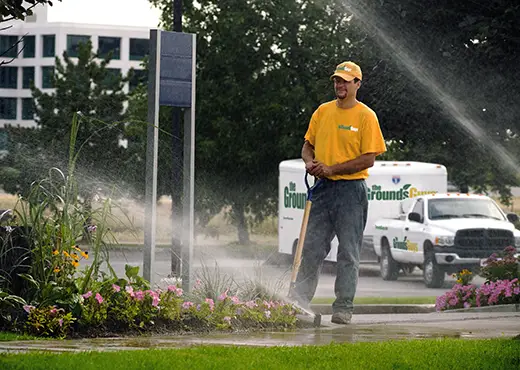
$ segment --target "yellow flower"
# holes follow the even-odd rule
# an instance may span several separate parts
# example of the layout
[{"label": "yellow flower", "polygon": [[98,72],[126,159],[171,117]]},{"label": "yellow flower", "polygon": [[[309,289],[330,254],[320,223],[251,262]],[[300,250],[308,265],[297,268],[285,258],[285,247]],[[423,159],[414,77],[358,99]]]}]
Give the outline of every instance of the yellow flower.
[{"label": "yellow flower", "polygon": [[76,268],[79,266],[79,262],[75,260],[74,260],[70,262],[72,263],[71,264]]},{"label": "yellow flower", "polygon": [[89,257],[88,253],[87,251],[83,252],[82,250],[81,255],[84,259],[88,259]]},{"label": "yellow flower", "polygon": [[79,260],[79,256],[75,253],[71,253],[70,256],[75,260]]},{"label": "yellow flower", "polygon": [[56,248],[55,250],[53,250],[52,254],[55,255],[55,256],[59,254],[59,252]]},{"label": "yellow flower", "polygon": [[76,245],[71,248],[75,249],[77,251],[81,252],[81,249]]},{"label": "yellow flower", "polygon": [[63,251],[63,255],[66,257],[70,257],[69,253],[67,251]]},{"label": "yellow flower", "polygon": [[59,267],[55,267],[53,271],[54,273],[58,273],[60,270],[60,268]]}]

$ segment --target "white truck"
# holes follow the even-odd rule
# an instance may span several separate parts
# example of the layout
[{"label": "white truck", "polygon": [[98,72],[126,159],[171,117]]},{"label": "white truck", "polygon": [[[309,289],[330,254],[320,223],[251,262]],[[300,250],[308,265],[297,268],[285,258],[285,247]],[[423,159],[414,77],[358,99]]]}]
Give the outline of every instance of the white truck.
[{"label": "white truck", "polygon": [[[367,179],[369,207],[367,224],[365,229],[363,247],[361,253],[361,263],[378,263],[378,257],[375,252],[372,240],[375,230],[375,220],[384,217],[400,217],[400,204],[403,199],[413,199],[421,195],[447,191],[447,172],[444,166],[432,163],[408,162],[376,161],[373,167],[369,168],[369,178]],[[278,252],[284,255],[293,256],[296,249],[302,222],[307,193],[307,189],[304,182],[305,174],[305,166],[303,160],[299,159],[283,160],[279,165],[279,187]],[[336,236],[331,243],[331,249],[326,258],[327,261],[336,261],[338,242]]]},{"label": "white truck", "polygon": [[438,288],[443,285],[446,273],[451,274],[466,269],[475,272],[481,267],[483,261],[493,253],[503,251],[506,246],[514,246],[520,252],[520,231],[515,228],[514,223],[518,221],[518,216],[513,213],[506,214],[490,197],[482,195],[454,193],[438,194],[440,193],[402,200],[400,207],[400,216],[394,219],[384,218],[375,221],[374,246],[376,254],[380,257],[381,275],[384,280],[397,280],[400,267],[406,266],[417,267],[423,269],[423,277],[425,285],[430,288]]}]

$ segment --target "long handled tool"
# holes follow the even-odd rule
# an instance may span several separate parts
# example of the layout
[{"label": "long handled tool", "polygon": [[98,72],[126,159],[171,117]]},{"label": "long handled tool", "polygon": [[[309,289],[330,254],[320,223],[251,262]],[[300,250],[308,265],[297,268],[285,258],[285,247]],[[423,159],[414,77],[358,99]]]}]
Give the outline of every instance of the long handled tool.
[{"label": "long handled tool", "polygon": [[312,188],[309,184],[308,179],[308,174],[306,171],[305,178],[305,182],[307,189],[307,195],[303,218],[299,237],[297,247],[295,252],[292,270],[291,280],[290,284],[288,297],[293,299],[297,275],[300,267],[301,261],[302,252],[306,234],[307,226],[309,218],[312,202],[312,194],[315,189],[319,186],[322,180],[320,179],[316,180]]}]

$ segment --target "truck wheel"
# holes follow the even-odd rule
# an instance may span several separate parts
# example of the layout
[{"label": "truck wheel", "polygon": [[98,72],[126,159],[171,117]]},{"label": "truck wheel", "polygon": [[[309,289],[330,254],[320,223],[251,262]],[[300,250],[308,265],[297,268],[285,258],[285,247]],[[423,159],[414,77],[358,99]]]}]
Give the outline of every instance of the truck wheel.
[{"label": "truck wheel", "polygon": [[399,272],[399,265],[393,258],[390,251],[390,247],[387,240],[383,238],[381,252],[382,252],[380,268],[383,280],[392,281],[397,280]]},{"label": "truck wheel", "polygon": [[425,257],[423,272],[423,277],[425,285],[429,288],[440,288],[443,286],[445,278],[445,272],[437,263],[435,259],[435,254],[431,252],[426,252]]}]

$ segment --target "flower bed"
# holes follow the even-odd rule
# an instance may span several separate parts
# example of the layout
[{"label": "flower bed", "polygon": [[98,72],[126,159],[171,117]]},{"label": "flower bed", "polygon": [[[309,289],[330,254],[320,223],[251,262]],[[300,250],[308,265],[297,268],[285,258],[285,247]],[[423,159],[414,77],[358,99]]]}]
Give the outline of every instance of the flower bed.
[{"label": "flower bed", "polygon": [[472,273],[466,270],[456,274],[457,282],[451,290],[436,298],[436,310],[441,311],[466,308],[520,303],[520,272],[519,268],[520,258],[514,256],[517,252],[514,247],[507,247],[502,253],[491,255],[485,262],[479,274],[487,279],[482,286],[478,287],[474,284],[470,284]]},{"label": "flower bed", "polygon": [[[118,277],[110,265],[106,244],[118,244],[107,225],[107,219],[113,220],[111,209],[115,206],[113,199],[107,197],[99,210],[93,210],[87,200],[93,198],[94,185],[89,183],[82,188],[74,173],[78,153],[74,151],[79,125],[76,115],[72,123],[70,156],[66,173],[57,168],[50,169],[48,177],[34,183],[27,195],[21,196],[15,210],[16,222],[2,227],[5,232],[0,233],[0,256],[15,256],[1,265],[0,274],[0,329],[48,337],[95,336],[162,331],[174,332],[273,328],[284,329],[295,327],[298,323],[296,315],[300,311],[292,305],[275,299],[253,285],[254,295],[247,291],[247,284],[240,289],[229,288],[229,280],[224,286],[208,279],[186,295],[179,286],[172,285],[163,290],[152,289],[148,281],[139,276],[139,267],[125,266],[125,278]],[[81,269],[81,262],[88,259],[92,262]],[[88,248],[80,248],[78,241],[86,243]]]}]

